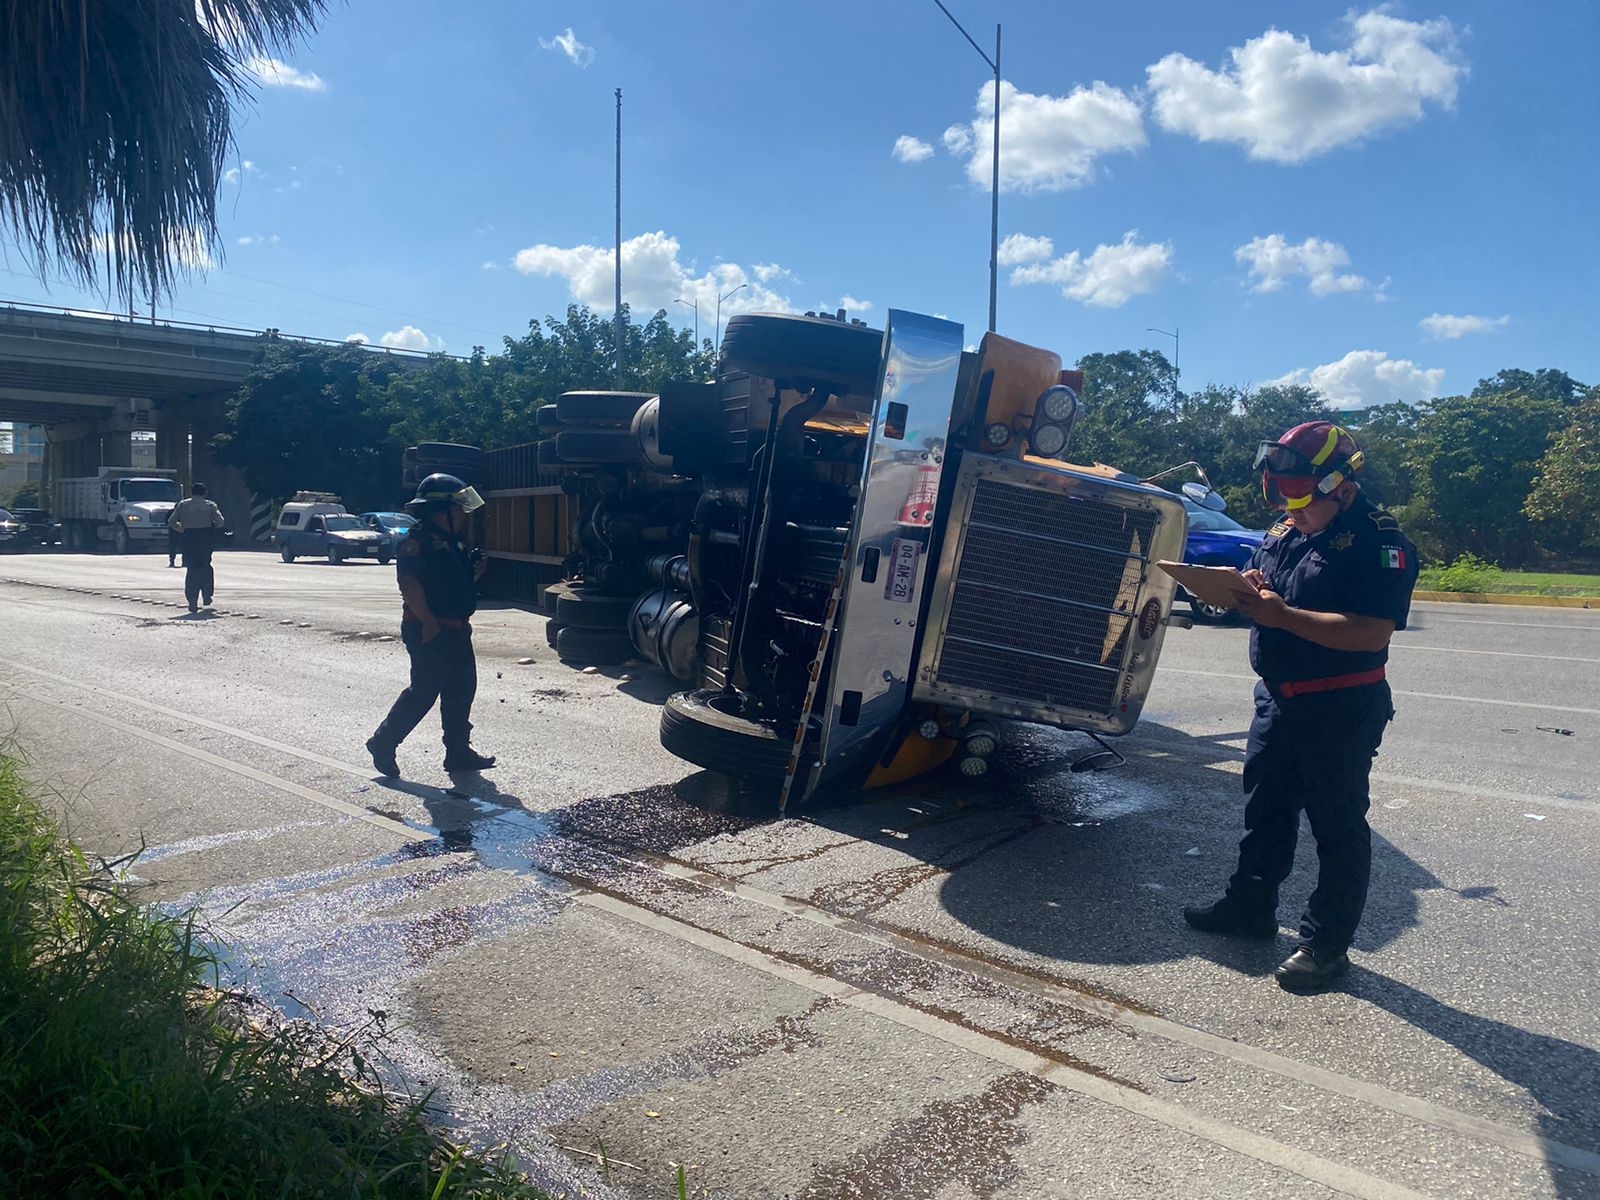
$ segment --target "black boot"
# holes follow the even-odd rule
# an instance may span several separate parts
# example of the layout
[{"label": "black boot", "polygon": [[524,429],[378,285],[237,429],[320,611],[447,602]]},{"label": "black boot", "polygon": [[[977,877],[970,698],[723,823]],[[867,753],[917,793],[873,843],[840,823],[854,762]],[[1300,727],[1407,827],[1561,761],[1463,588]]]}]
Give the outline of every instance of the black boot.
[{"label": "black boot", "polygon": [[401,774],[397,761],[395,748],[383,745],[375,737],[367,739],[365,746],[371,756],[374,768],[385,778],[395,778]]},{"label": "black boot", "polygon": [[1308,946],[1301,946],[1275,970],[1275,977],[1280,987],[1290,992],[1303,993],[1320,991],[1329,987],[1350,968],[1350,962],[1345,952],[1320,951]]},{"label": "black boot", "polygon": [[447,753],[443,765],[447,772],[471,773],[494,767],[496,760],[495,756],[481,754],[468,748],[463,750]]},{"label": "black boot", "polygon": [[1275,938],[1279,932],[1275,914],[1265,910],[1251,910],[1232,897],[1225,896],[1209,906],[1190,905],[1183,909],[1184,920],[1191,926],[1205,932],[1234,937],[1265,939]]}]

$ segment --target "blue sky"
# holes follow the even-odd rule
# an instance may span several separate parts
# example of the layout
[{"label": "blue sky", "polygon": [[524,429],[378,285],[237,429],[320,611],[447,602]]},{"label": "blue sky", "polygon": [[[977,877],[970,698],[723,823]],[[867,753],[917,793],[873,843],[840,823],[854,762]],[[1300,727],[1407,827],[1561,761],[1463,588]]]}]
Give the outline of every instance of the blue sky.
[{"label": "blue sky", "polygon": [[[663,307],[710,338],[719,294],[730,312],[843,307],[877,325],[891,306],[950,316],[977,342],[988,320],[990,70],[930,0],[542,3],[350,0],[280,65],[262,64],[259,97],[239,121],[235,169],[221,196],[223,254],[160,310],[173,318],[467,352],[580,300],[609,313],[612,293],[614,88],[624,89],[624,294],[638,314]],[[1593,1],[1412,3],[1379,7],[1154,0],[1141,5],[945,0],[986,51],[1003,22],[1000,331],[1064,355],[1150,346],[1172,356],[1176,331],[1184,386],[1311,381],[1342,407],[1460,392],[1502,367],[1557,367],[1600,383],[1596,304],[1599,95],[1591,82],[1600,11]],[[32,280],[13,256],[0,285],[7,297],[98,308],[94,295]]]}]

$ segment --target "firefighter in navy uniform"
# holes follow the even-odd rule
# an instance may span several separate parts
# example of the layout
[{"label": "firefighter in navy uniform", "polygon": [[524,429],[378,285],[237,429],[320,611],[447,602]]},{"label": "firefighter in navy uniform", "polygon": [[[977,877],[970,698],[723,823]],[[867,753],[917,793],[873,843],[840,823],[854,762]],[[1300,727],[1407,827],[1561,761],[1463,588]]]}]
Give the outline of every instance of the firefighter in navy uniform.
[{"label": "firefighter in navy uniform", "polygon": [[410,683],[366,745],[376,769],[385,776],[399,776],[395,750],[438,700],[445,751],[444,768],[451,772],[470,772],[493,767],[495,758],[475,752],[470,745],[470,713],[478,682],[470,621],[476,606],[476,581],[487,565],[479,552],[469,552],[463,540],[469,528],[469,514],[484,504],[476,491],[454,476],[433,473],[419,484],[415,499],[405,506],[419,520],[396,550],[397,581],[404,600],[401,633],[410,658]]},{"label": "firefighter in navy uniform", "polygon": [[1349,969],[1348,952],[1364,907],[1370,873],[1369,772],[1393,709],[1385,673],[1390,637],[1405,624],[1418,571],[1417,553],[1392,516],[1370,503],[1353,477],[1362,469],[1364,453],[1349,432],[1324,420],[1297,425],[1276,442],[1262,443],[1255,461],[1268,502],[1286,516],[1271,528],[1245,574],[1259,593],[1239,605],[1251,622],[1250,664],[1259,676],[1243,774],[1246,803],[1238,867],[1220,901],[1183,909],[1188,924],[1207,932],[1246,937],[1276,937],[1278,889],[1292,869],[1302,810],[1314,834],[1319,862],[1318,881],[1301,921],[1301,945],[1275,972],[1280,987],[1297,992],[1321,990]]}]

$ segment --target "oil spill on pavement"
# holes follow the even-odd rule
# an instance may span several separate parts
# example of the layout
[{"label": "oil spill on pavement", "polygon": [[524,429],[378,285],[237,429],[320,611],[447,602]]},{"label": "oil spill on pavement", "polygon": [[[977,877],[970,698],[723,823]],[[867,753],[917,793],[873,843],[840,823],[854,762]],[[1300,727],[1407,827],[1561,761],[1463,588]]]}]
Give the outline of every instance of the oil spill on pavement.
[{"label": "oil spill on pavement", "polygon": [[1018,1071],[998,1078],[976,1095],[930,1103],[919,1116],[895,1125],[880,1141],[853,1154],[845,1163],[818,1171],[800,1194],[803,1200],[882,1200],[889,1197],[929,1197],[949,1195],[957,1183],[981,1200],[989,1200],[1018,1179],[1021,1171],[1010,1156],[1028,1137],[1016,1122],[1024,1109],[1045,1099],[1056,1090],[1050,1083]]}]

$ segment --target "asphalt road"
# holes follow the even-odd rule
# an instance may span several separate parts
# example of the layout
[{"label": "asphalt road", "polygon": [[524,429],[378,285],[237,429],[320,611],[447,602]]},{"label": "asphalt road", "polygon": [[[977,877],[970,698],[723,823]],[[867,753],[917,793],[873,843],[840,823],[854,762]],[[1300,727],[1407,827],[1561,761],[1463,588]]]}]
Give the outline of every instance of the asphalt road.
[{"label": "asphalt road", "polygon": [[431,718],[402,749],[403,782],[377,780],[360,746],[405,680],[391,570],[219,554],[216,616],[189,617],[165,557],[19,556],[0,560],[0,689],[17,736],[77,840],[107,857],[141,849],[128,874],[152,901],[199,906],[248,982],[288,1010],[346,1029],[384,1012],[392,1071],[435,1089],[453,1119],[487,1141],[511,1140],[536,1179],[566,1194],[663,1196],[682,1163],[693,1195],[841,1197],[1600,1197],[1600,782],[1600,611],[1421,604],[1392,656],[1398,713],[1376,767],[1374,889],[1345,990],[1306,999],[1271,984],[1315,866],[1308,838],[1287,891],[1278,945],[1234,945],[1184,928],[1180,904],[1215,894],[1231,869],[1240,816],[1238,772],[1251,688],[1240,628],[1170,630],[1149,706],[1119,772],[1071,774],[1086,738],[1018,725],[991,774],[975,782],[944,775],[780,824],[659,748],[654,727],[668,681],[648,669],[575,672],[546,649],[540,617],[509,608],[480,612],[477,743],[504,764],[481,778],[446,778]]}]

